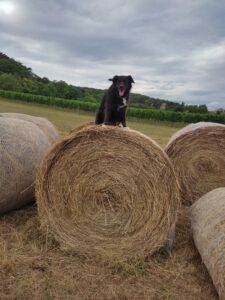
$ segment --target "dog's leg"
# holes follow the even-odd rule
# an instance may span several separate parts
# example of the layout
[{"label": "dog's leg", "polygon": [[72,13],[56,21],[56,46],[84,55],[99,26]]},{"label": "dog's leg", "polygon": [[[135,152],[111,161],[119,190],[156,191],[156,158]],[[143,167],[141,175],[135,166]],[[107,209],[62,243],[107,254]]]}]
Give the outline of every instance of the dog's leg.
[{"label": "dog's leg", "polygon": [[96,114],[95,124],[99,125],[97,124],[102,124],[104,121],[104,113],[100,110],[98,109],[96,113]]},{"label": "dog's leg", "polygon": [[126,121],[124,120],[122,123],[123,127],[128,127],[126,125]]},{"label": "dog's leg", "polygon": [[122,122],[121,122],[124,128],[125,126],[126,128],[126,113],[124,112],[122,116]]},{"label": "dog's leg", "polygon": [[111,118],[111,113],[112,115],[111,109],[107,108],[109,109],[106,108],[105,112],[104,125],[112,125]]}]

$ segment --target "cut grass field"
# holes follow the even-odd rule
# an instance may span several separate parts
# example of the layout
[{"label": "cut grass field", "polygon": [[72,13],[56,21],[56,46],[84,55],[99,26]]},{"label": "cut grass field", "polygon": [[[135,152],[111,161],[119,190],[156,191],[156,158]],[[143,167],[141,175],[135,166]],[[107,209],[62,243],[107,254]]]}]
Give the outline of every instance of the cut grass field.
[{"label": "cut grass field", "polygon": [[[40,105],[23,103],[23,102],[9,100],[0,98],[0,112],[12,112],[29,114],[31,115],[44,117],[50,120],[57,127],[60,132],[64,134],[69,131],[73,128],[82,124],[86,122],[94,121],[95,117],[93,113],[82,112],[67,110],[51,107]],[[151,137],[155,140],[162,146],[164,146],[172,134],[185,125],[182,123],[174,123],[154,121],[140,120],[133,118],[128,118],[128,126],[141,132]]]},{"label": "cut grass field", "polygon": [[[209,276],[193,243],[190,228],[187,209],[182,210],[179,215],[179,220],[176,232],[176,243],[171,255],[161,252],[146,260],[142,260],[125,263],[113,262],[105,264],[98,264],[83,257],[61,250],[56,242],[49,236],[48,232],[41,232],[36,206],[32,205],[23,209],[6,214],[0,218],[0,299],[31,299],[35,300],[68,299],[117,299],[121,300],[132,299],[147,299],[151,300],[172,299],[184,299],[213,300],[218,298]],[[94,115],[90,114],[58,109],[37,105],[21,103],[0,99],[0,112],[14,112],[46,117],[55,124],[62,134],[83,123],[93,121]],[[172,124],[129,119],[128,126],[138,130],[150,136],[157,141],[161,146],[165,145],[170,136],[185,124]]]}]

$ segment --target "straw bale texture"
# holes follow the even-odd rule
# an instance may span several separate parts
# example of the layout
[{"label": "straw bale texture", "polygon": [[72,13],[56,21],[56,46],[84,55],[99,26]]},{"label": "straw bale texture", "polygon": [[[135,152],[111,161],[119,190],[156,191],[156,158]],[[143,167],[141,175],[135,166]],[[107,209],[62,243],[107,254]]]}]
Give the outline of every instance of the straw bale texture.
[{"label": "straw bale texture", "polygon": [[173,168],[166,154],[157,144],[145,136],[134,131],[107,126],[103,127],[88,124],[74,130],[54,147],[44,160],[39,170],[36,183],[36,194],[39,214],[42,225],[50,231],[60,243],[64,247],[86,256],[96,258],[125,260],[129,258],[145,257],[153,253],[165,244],[177,217],[177,212],[180,202],[178,185]]},{"label": "straw bale texture", "polygon": [[221,299],[225,300],[225,187],[216,189],[208,193],[202,197],[192,205],[191,210],[191,221],[194,239],[197,249],[198,249],[203,261],[207,268],[212,278],[214,284],[217,289],[219,295]]},{"label": "straw bale texture", "polygon": [[225,125],[215,123],[199,122],[201,123],[191,124],[185,127],[173,135],[166,147],[165,150],[174,165],[174,168],[180,183],[181,191],[181,196],[183,204],[190,205],[197,199],[206,193],[216,188],[225,186]]},{"label": "straw bale texture", "polygon": [[18,208],[30,202],[34,199],[34,182],[36,169],[46,151],[49,147],[50,143],[47,137],[39,127],[32,123],[25,121],[13,118],[0,117],[0,164],[1,168],[0,179],[0,215],[13,209]]},{"label": "straw bale texture", "polygon": [[31,122],[38,126],[47,136],[50,142],[54,142],[58,137],[59,135],[57,130],[51,122],[45,118],[32,116],[31,115],[16,113],[0,113],[0,117],[15,118]]}]

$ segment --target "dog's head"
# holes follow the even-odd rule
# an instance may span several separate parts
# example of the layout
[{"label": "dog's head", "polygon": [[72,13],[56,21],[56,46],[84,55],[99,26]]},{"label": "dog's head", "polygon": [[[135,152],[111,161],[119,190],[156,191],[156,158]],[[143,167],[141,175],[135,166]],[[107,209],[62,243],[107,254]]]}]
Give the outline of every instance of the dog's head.
[{"label": "dog's head", "polygon": [[108,81],[112,81],[114,86],[116,89],[116,91],[121,98],[122,96],[122,98],[128,95],[134,81],[131,75],[127,76],[120,76],[116,75]]}]

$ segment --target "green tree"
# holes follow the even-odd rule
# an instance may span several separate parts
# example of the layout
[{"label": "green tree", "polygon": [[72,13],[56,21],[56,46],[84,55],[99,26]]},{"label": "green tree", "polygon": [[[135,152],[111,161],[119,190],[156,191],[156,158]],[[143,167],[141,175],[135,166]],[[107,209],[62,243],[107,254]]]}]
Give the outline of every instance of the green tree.
[{"label": "green tree", "polygon": [[20,91],[20,85],[16,77],[11,74],[4,74],[4,73],[0,75],[0,89],[4,90],[19,91]]}]

